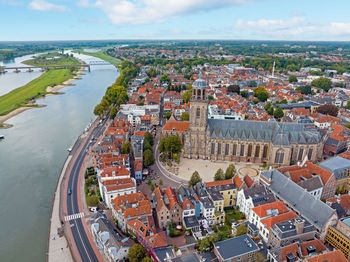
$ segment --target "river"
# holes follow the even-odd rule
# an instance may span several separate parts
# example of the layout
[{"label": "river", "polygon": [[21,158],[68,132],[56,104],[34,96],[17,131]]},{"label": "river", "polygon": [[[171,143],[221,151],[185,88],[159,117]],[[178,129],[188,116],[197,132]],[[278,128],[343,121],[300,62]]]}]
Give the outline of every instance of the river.
[{"label": "river", "polygon": [[[46,255],[51,205],[52,198],[60,171],[68,153],[67,149],[72,145],[90,121],[94,120],[93,109],[103,96],[107,87],[113,83],[119,74],[116,68],[110,64],[102,66],[91,66],[91,72],[85,72],[81,79],[74,82],[75,86],[69,86],[61,90],[66,94],[51,96],[38,100],[38,103],[47,105],[47,107],[31,109],[20,114],[5,122],[14,125],[11,129],[0,129],[0,135],[4,135],[5,139],[0,142],[0,253],[0,261],[46,261]],[[0,90],[7,86],[9,90],[18,87],[33,79],[32,74],[23,72],[12,78],[0,77]],[[84,61],[99,59],[82,55],[75,55],[80,59]]]}]

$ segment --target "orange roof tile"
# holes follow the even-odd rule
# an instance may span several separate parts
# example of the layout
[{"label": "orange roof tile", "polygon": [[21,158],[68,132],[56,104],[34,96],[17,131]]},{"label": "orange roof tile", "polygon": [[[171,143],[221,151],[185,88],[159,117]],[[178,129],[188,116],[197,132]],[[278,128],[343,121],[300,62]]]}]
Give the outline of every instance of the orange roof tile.
[{"label": "orange roof tile", "polygon": [[286,213],[285,213],[275,216],[265,219],[261,221],[261,223],[267,226],[265,227],[269,230],[271,226],[275,225],[277,223],[292,219],[298,217],[298,216],[294,211],[290,211]]},{"label": "orange roof tile", "polygon": [[280,257],[280,261],[285,261],[287,260],[286,256],[289,254],[292,254],[296,256],[297,258],[297,252],[300,252],[298,245],[298,243],[295,243],[282,247],[282,249]]},{"label": "orange roof tile", "polygon": [[306,257],[306,261],[311,262],[326,262],[324,261],[331,262],[346,262],[348,261],[342,251],[338,250],[334,250],[326,253],[311,257],[307,258]]},{"label": "orange roof tile", "polygon": [[240,189],[243,184],[243,182],[239,176],[240,175],[235,175],[233,179],[233,181],[237,188]]},{"label": "orange roof tile", "polygon": [[187,131],[189,127],[189,122],[179,121],[172,120],[168,120],[165,125],[164,124],[163,130],[169,131],[173,131],[173,130],[181,132]]},{"label": "orange roof tile", "polygon": [[252,208],[252,211],[256,213],[260,218],[268,216],[267,211],[270,210],[277,210],[278,212],[278,214],[280,214],[288,212],[288,208],[286,206],[283,201],[276,201],[274,202],[265,204]]},{"label": "orange roof tile", "polygon": [[314,246],[316,249],[315,253],[319,253],[326,250],[326,246],[324,245],[322,240],[318,239],[314,239],[306,242],[300,243],[300,246],[302,253],[303,256],[307,256],[308,254],[307,247],[312,246]]},{"label": "orange roof tile", "polygon": [[233,180],[231,179],[226,179],[228,180],[214,181],[205,183],[206,187],[208,188],[222,185],[226,185],[233,184]]}]

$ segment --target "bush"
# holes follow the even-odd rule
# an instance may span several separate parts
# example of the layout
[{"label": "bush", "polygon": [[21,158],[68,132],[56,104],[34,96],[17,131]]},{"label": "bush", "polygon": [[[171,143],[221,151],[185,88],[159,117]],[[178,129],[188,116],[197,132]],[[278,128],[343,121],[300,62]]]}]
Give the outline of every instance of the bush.
[{"label": "bush", "polygon": [[94,196],[87,196],[86,198],[86,202],[88,206],[97,206],[99,202],[99,201],[97,196],[93,195]]}]

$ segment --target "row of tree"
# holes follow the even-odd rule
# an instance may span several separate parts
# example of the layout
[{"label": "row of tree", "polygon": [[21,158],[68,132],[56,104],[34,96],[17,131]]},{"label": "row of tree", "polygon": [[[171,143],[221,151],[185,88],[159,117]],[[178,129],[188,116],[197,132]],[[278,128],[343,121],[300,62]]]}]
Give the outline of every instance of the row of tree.
[{"label": "row of tree", "polygon": [[128,99],[127,90],[127,85],[129,81],[137,75],[139,68],[132,63],[128,61],[123,61],[119,67],[120,75],[112,86],[108,87],[104,96],[99,104],[95,106],[94,110],[94,114],[98,116],[103,116],[111,107],[110,118],[114,118],[118,111],[118,107],[122,104],[126,103]]}]

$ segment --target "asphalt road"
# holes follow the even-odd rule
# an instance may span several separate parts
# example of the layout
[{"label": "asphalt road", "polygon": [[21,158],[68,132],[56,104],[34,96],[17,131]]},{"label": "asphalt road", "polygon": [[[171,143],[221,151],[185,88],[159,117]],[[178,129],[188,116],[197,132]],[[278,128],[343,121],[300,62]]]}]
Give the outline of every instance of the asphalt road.
[{"label": "asphalt road", "polygon": [[[75,152],[75,154],[79,154],[73,166],[69,175],[68,187],[71,191],[70,195],[67,194],[67,210],[69,215],[77,214],[83,212],[83,210],[79,210],[78,199],[82,196],[78,195],[79,182],[79,173],[81,168],[83,164],[84,159],[87,153],[87,149],[92,145],[90,141],[92,137],[97,138],[102,135],[104,130],[105,124],[108,118],[107,116],[105,120],[99,124],[91,131],[89,136],[82,148],[81,152]],[[99,261],[91,245],[84,228],[81,218],[77,218],[69,221],[74,240],[81,257],[81,261]]]}]

